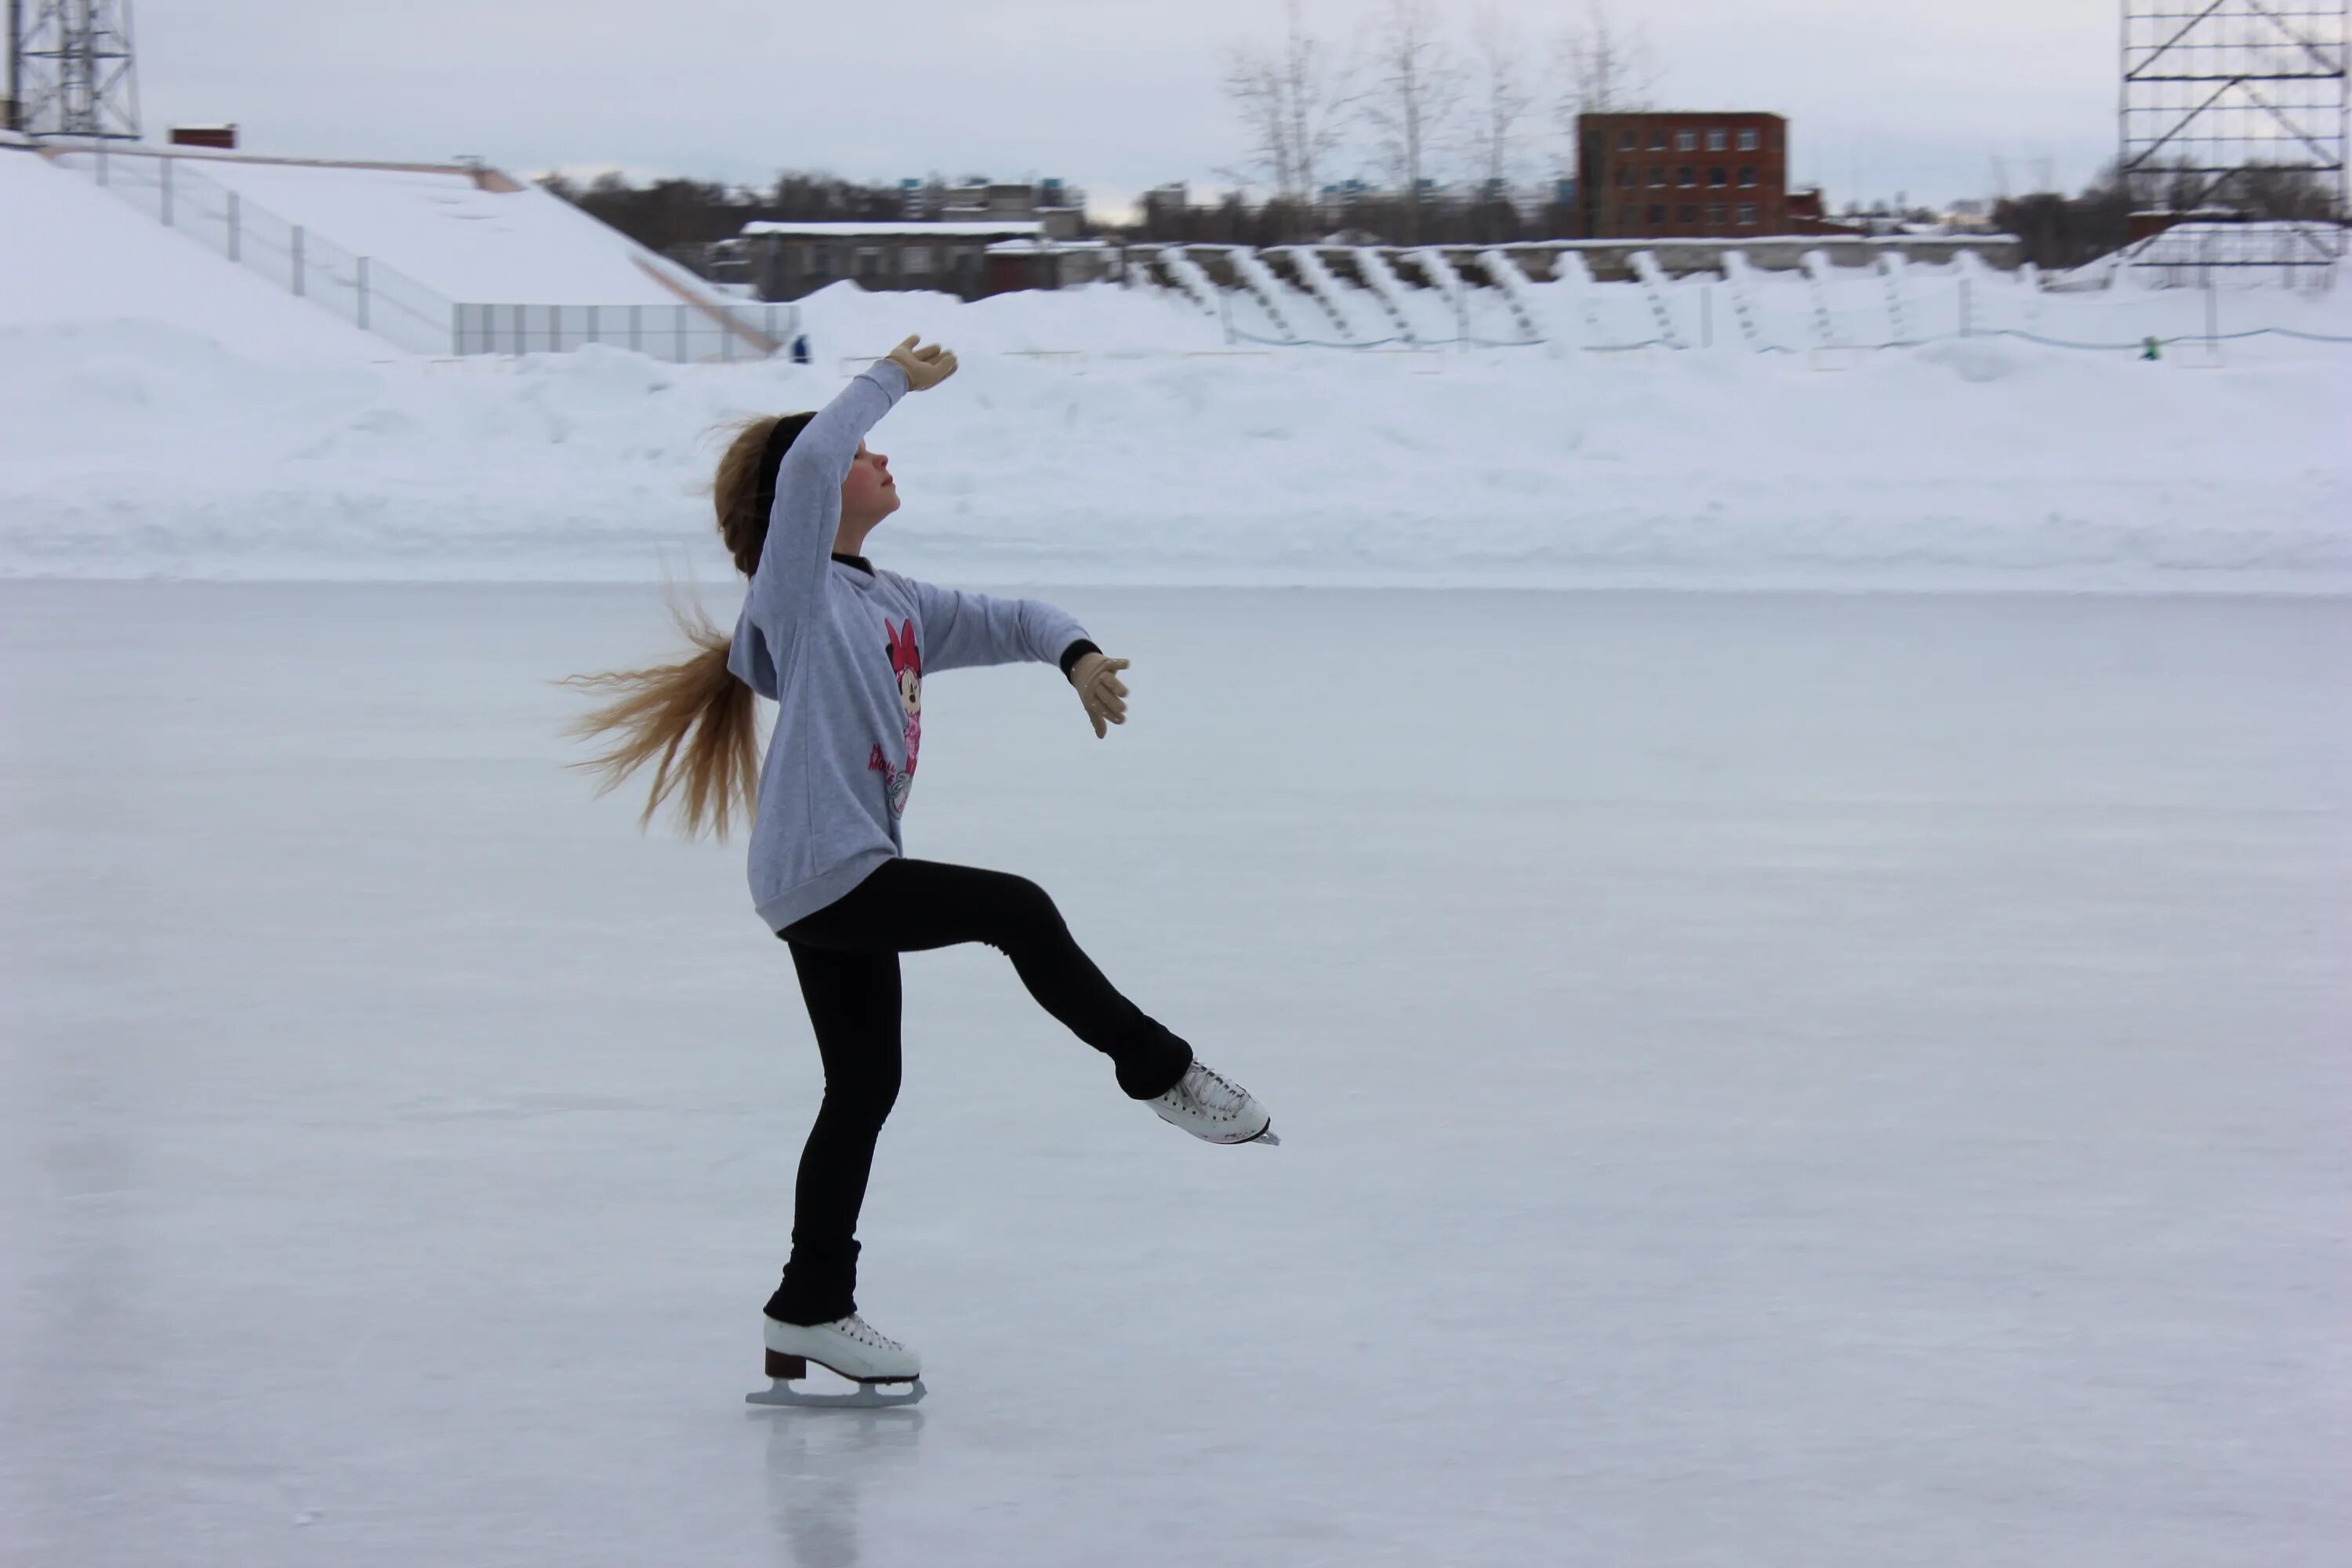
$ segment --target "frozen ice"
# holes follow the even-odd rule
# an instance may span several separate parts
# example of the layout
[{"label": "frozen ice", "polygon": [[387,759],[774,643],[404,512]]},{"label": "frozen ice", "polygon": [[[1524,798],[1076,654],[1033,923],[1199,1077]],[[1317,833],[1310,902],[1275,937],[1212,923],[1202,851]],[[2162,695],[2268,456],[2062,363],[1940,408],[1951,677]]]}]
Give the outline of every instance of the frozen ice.
[{"label": "frozen ice", "polygon": [[1036,878],[1111,978],[1269,1105],[1282,1149],[1212,1149],[1158,1122],[982,948],[907,958],[907,1076],[867,1204],[860,1309],[925,1355],[927,1402],[873,1414],[747,1409],[818,1068],[786,953],[751,915],[736,847],[638,836],[631,798],[592,799],[555,731],[576,700],[551,679],[669,651],[657,596],[646,587],[9,582],[0,599],[0,1559],[33,1565],[798,1564],[1606,1563],[2319,1568],[2352,1537],[2346,1343],[2352,837],[2352,607],[2334,599],[1052,589],[1130,669],[1131,721],[1099,742],[1051,669],[975,669],[938,683],[908,848]]}]

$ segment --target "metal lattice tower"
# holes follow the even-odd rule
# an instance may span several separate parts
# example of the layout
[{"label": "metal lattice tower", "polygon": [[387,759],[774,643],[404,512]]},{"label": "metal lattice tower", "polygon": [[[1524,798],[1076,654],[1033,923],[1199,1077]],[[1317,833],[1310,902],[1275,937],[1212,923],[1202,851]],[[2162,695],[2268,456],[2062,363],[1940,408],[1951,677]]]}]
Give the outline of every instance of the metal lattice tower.
[{"label": "metal lattice tower", "polygon": [[2183,211],[2228,204],[2273,218],[2342,218],[2346,203],[2347,0],[2123,0],[2119,174],[2136,205]]},{"label": "metal lattice tower", "polygon": [[141,134],[131,40],[130,0],[8,0],[11,39],[9,97],[15,101],[16,128],[34,135],[135,141]]}]

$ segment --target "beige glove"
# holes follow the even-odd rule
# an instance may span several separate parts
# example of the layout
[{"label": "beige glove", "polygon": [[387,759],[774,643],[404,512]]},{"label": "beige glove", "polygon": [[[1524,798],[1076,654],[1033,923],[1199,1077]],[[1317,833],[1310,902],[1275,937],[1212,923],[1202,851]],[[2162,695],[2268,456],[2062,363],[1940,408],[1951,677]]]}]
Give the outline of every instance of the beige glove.
[{"label": "beige glove", "polygon": [[1128,689],[1116,673],[1129,667],[1129,660],[1108,658],[1096,651],[1081,655],[1071,669],[1070,679],[1079,695],[1098,739],[1107,736],[1106,722],[1124,724]]},{"label": "beige glove", "polygon": [[918,348],[919,337],[911,334],[886,356],[887,360],[901,366],[907,376],[910,392],[929,389],[952,374],[958,366],[954,353],[935,343]]}]

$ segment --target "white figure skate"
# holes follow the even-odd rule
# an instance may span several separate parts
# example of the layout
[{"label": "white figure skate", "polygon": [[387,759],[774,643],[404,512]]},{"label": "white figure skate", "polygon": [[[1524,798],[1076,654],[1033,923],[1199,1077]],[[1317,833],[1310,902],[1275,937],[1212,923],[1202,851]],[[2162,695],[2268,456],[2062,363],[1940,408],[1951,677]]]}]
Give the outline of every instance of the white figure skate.
[{"label": "white figure skate", "polygon": [[1150,1102],[1160,1118],[1207,1142],[1227,1144],[1255,1142],[1276,1146],[1281,1141],[1271,1131],[1269,1113],[1246,1090],[1195,1060],[1175,1086]]},{"label": "white figure skate", "polygon": [[[914,1404],[925,1396],[918,1353],[877,1332],[856,1314],[820,1325],[793,1325],[763,1316],[766,1374],[772,1379],[772,1389],[747,1394],[746,1403],[767,1405],[877,1408]],[[861,1386],[854,1393],[820,1394],[790,1385],[807,1377],[811,1360]],[[885,1384],[908,1384],[900,1389],[885,1389]]]}]

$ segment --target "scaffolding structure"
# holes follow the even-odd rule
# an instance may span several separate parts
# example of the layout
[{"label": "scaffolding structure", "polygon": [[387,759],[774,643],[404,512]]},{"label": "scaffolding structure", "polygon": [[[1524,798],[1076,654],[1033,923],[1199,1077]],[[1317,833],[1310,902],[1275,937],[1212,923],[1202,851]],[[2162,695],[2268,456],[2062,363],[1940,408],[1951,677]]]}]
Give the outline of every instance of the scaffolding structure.
[{"label": "scaffolding structure", "polygon": [[130,0],[8,0],[9,51],[7,91],[13,129],[34,136],[121,141],[138,141],[141,132],[131,37]]},{"label": "scaffolding structure", "polygon": [[2202,266],[2310,267],[2331,274],[2345,254],[2347,0],[2123,0],[2118,179],[2136,213],[2134,226],[2143,247],[2171,222],[2186,217],[2252,220],[2261,244],[2230,246]]}]

